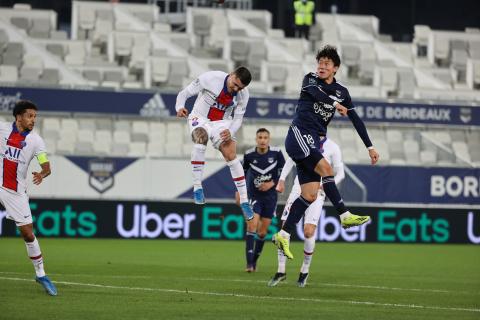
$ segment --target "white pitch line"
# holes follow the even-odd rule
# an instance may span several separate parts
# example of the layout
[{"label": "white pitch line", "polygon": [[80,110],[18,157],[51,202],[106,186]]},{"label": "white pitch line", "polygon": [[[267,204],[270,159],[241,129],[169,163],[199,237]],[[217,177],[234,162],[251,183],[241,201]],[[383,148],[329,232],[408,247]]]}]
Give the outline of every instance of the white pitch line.
[{"label": "white pitch line", "polygon": [[[85,277],[98,277],[100,276],[104,278],[114,278],[123,279],[121,278],[130,279],[148,279],[153,278],[149,276],[133,275],[124,275],[126,276],[120,275],[109,275],[89,274],[72,274],[52,273],[48,273],[48,275],[61,276]],[[0,272],[0,274],[8,274],[27,275],[31,275],[34,273],[20,272]]]},{"label": "white pitch line", "polygon": [[[132,287],[107,285],[87,283],[83,283],[62,281],[53,281],[54,283],[75,286],[83,286],[108,289],[129,290],[139,291],[162,292],[185,294],[191,294],[213,296],[232,297],[252,299],[277,300],[288,301],[316,302],[321,303],[346,304],[359,305],[367,305],[398,308],[417,309],[439,310],[452,311],[460,311],[480,313],[480,309],[472,308],[446,307],[408,304],[385,303],[366,301],[345,300],[327,299],[303,298],[264,296],[239,294],[233,293],[212,292],[202,291],[191,291],[187,289],[183,290],[158,288]],[[21,281],[33,282],[35,280],[29,279],[0,277],[0,280]]]},{"label": "white pitch line", "polygon": [[[381,286],[362,285],[350,284],[343,284],[327,283],[319,282],[321,283],[314,283],[319,286],[342,287],[358,288],[373,289],[383,290],[402,291],[428,292],[437,293],[459,293],[472,294],[465,291],[451,291],[439,289],[430,289],[408,288],[389,287]],[[260,280],[234,279],[224,279],[202,278],[189,278],[190,280],[199,281],[211,281],[234,282],[250,282],[261,283],[265,283],[268,281]]]},{"label": "white pitch line", "polygon": [[[474,292],[462,291],[456,291],[440,289],[431,289],[409,288],[390,287],[382,286],[348,284],[344,284],[316,282],[314,283],[310,282],[308,286],[315,286],[319,287],[323,286],[334,287],[360,288],[365,289],[370,289],[390,291],[402,291],[423,292],[455,294],[475,294]],[[184,278],[185,280],[200,281],[240,282],[257,283],[265,283],[268,281],[264,280],[238,279],[196,278]],[[131,275],[102,275],[100,276],[106,278],[131,279],[151,279],[151,276]],[[63,276],[94,277],[98,277],[98,274],[72,274],[50,273],[48,275]],[[19,272],[0,272],[0,274],[30,275],[33,273]]]}]

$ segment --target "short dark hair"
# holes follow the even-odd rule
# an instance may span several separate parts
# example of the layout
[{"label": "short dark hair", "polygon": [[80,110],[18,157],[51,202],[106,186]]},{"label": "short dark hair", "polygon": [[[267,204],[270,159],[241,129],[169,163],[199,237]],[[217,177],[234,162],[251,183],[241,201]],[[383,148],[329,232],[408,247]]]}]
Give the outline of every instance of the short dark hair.
[{"label": "short dark hair", "polygon": [[317,63],[321,58],[328,58],[332,60],[334,64],[334,66],[339,67],[341,63],[340,57],[335,46],[327,45],[317,52],[316,59]]},{"label": "short dark hair", "polygon": [[256,132],[256,134],[263,132],[265,132],[270,135],[269,129],[268,131],[267,129],[262,127],[263,128],[259,128]]},{"label": "short dark hair", "polygon": [[233,73],[237,76],[244,86],[248,86],[248,85],[251,81],[252,77],[250,71],[245,67],[241,66],[236,69],[235,69]]},{"label": "short dark hair", "polygon": [[38,110],[37,106],[32,102],[28,100],[21,100],[17,101],[13,110],[13,116],[16,118],[17,115],[21,115],[25,113],[25,111],[29,109]]}]

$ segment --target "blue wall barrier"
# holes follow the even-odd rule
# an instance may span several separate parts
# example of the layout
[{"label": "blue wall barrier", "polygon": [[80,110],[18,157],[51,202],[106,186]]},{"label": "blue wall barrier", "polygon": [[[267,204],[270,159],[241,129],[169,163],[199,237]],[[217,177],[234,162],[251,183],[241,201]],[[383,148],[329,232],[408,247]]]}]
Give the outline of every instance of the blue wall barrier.
[{"label": "blue wall barrier", "polygon": [[[90,90],[79,90],[9,87],[2,87],[0,91],[0,110],[7,111],[12,110],[14,103],[19,99],[29,99],[36,102],[42,110],[48,111],[85,112],[95,112],[121,114],[143,114],[147,116],[157,115],[162,116],[175,116],[175,107],[176,93],[134,92],[121,92]],[[414,104],[362,101],[356,101],[357,112],[363,120],[373,122],[390,122],[436,124],[480,126],[480,108],[475,107],[419,104]],[[245,117],[265,119],[291,119],[295,111],[296,99],[264,98],[258,98],[252,97],[246,112]],[[187,103],[187,107],[192,107],[194,99],[192,97]],[[348,121],[347,117],[337,117],[343,121]]]}]

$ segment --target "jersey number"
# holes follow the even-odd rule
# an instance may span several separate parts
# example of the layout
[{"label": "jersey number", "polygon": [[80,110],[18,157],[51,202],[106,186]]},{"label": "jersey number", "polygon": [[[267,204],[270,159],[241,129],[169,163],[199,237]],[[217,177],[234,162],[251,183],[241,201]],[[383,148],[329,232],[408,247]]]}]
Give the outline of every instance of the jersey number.
[{"label": "jersey number", "polygon": [[308,145],[309,144],[314,144],[314,140],[312,136],[309,133],[308,135],[304,134],[303,136],[305,139]]}]

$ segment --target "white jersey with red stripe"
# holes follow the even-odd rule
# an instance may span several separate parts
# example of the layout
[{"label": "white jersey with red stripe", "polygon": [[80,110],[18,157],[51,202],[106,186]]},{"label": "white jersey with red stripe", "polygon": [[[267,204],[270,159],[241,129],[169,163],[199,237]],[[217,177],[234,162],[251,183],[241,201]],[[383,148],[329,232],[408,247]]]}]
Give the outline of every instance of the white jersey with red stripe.
[{"label": "white jersey with red stripe", "polygon": [[233,135],[238,129],[245,113],[249,98],[249,92],[247,88],[244,88],[238,92],[232,94],[227,91],[226,82],[229,75],[222,71],[210,71],[202,74],[178,94],[176,102],[176,109],[177,111],[185,107],[185,102],[190,96],[198,95],[191,112],[190,117],[195,117],[207,119],[211,121],[227,120],[230,119],[235,120],[231,123],[230,130]]},{"label": "white jersey with red stripe", "polygon": [[0,122],[0,150],[1,154],[0,165],[0,179],[1,187],[11,192],[26,194],[26,180],[28,167],[32,159],[42,153],[46,152],[45,144],[42,138],[34,131],[25,131],[21,133],[17,130],[15,123],[4,122]]}]

